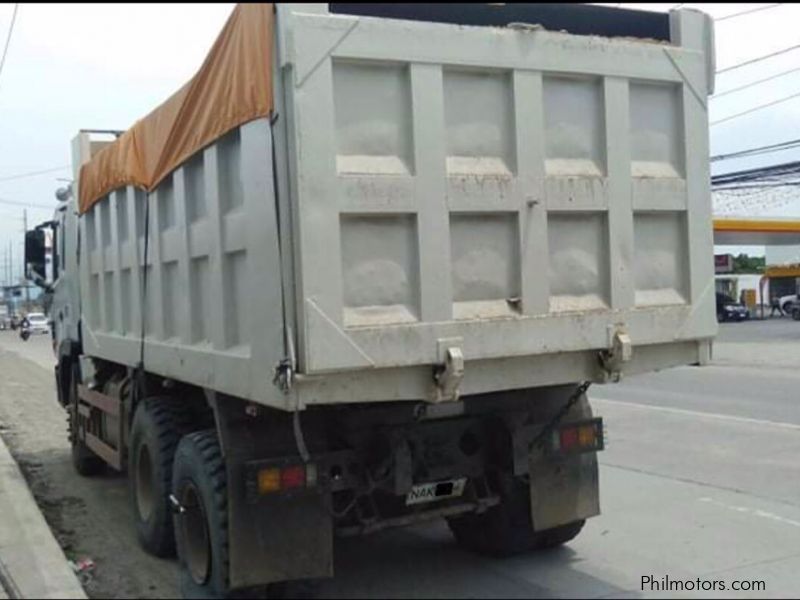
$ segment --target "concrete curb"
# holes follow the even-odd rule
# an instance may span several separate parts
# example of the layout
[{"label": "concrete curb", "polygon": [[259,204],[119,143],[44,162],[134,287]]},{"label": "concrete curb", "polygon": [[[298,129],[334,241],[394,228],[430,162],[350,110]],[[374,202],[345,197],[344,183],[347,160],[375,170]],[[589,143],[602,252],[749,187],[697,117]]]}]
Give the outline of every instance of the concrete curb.
[{"label": "concrete curb", "polygon": [[74,599],[87,599],[86,595],[57,541],[50,530],[33,497],[21,472],[2,439],[0,437],[0,597],[53,599],[57,598]]}]

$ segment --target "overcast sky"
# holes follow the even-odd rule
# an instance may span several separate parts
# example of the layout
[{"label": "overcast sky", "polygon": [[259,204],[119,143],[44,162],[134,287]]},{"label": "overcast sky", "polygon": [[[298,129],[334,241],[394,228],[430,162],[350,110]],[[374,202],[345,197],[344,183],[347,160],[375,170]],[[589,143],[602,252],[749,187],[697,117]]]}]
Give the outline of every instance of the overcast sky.
[{"label": "overcast sky", "polygon": [[[10,203],[52,207],[59,177],[70,178],[71,169],[13,180],[3,179],[32,171],[65,167],[70,164],[70,141],[80,128],[125,129],[170,95],[195,73],[234,5],[225,4],[21,4],[3,72],[0,76],[0,281],[4,276],[2,260],[10,239],[17,259],[22,251],[22,207]],[[800,6],[786,4],[748,15],[719,22],[716,27],[717,65],[719,69],[799,43]],[[800,98],[715,126],[711,130],[711,152],[718,154],[800,138]],[[800,91],[800,71],[709,102],[712,121]],[[800,66],[800,49],[717,77],[718,92]],[[714,173],[800,159],[798,149],[754,158],[715,164]],[[718,18],[765,4],[687,4],[683,6],[700,9]],[[794,215],[800,213],[800,202],[775,204],[769,197],[758,199],[758,214]],[[4,43],[13,11],[13,3],[0,4],[0,43]],[[51,217],[53,208],[28,207],[29,227]],[[676,4],[647,4],[621,3],[622,7],[665,12]],[[763,247],[744,250],[764,252]]]}]

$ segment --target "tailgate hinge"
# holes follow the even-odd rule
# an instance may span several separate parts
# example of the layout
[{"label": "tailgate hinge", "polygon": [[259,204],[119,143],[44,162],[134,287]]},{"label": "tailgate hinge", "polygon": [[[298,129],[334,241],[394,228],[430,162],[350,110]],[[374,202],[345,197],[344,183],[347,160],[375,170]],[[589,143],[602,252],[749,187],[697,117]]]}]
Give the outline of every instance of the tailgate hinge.
[{"label": "tailgate hinge", "polygon": [[434,372],[434,380],[436,384],[433,399],[434,402],[448,401],[454,401],[458,400],[459,394],[459,387],[464,375],[464,360],[463,353],[460,347],[456,346],[450,346],[443,350],[444,358],[443,363],[437,366]]},{"label": "tailgate hinge", "polygon": [[284,330],[284,340],[287,352],[287,355],[278,362],[274,369],[273,384],[281,390],[284,394],[288,394],[291,390],[295,378],[296,368],[296,360],[293,342],[293,334],[291,328],[287,326]]},{"label": "tailgate hinge", "polygon": [[600,361],[603,369],[604,381],[610,381],[618,382],[621,378],[623,364],[630,361],[632,357],[632,343],[629,335],[622,329],[616,329],[611,337],[612,330],[609,331],[610,343],[609,342],[610,349],[599,353]]},{"label": "tailgate hinge", "polygon": [[293,361],[289,358],[283,358],[276,366],[274,371],[273,384],[277,386],[283,393],[288,393],[291,389],[294,377]]}]

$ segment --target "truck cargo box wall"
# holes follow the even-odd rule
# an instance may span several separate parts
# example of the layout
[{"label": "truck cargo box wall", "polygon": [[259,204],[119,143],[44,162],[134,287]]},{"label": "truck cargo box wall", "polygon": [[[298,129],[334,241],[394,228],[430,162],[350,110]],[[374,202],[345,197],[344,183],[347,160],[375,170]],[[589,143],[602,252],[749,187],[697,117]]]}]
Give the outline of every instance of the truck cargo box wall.
[{"label": "truck cargo box wall", "polygon": [[291,69],[287,92],[294,109],[296,230],[299,235],[300,371],[310,373],[443,363],[443,347],[460,347],[467,362],[485,359],[609,348],[615,330],[625,330],[636,346],[709,338],[715,334],[706,100],[713,79],[710,19],[698,11],[673,11],[670,24],[673,43],[571,35],[527,28],[476,27],[338,14],[309,14],[287,8],[281,64]]},{"label": "truck cargo box wall", "polygon": [[[103,196],[82,218],[81,280],[85,353],[132,366],[138,362],[142,313],[146,315],[146,368],[162,375],[284,408],[316,402],[355,402],[430,397],[434,387],[433,367],[458,354],[466,359],[461,394],[573,382],[592,376],[599,350],[613,349],[617,333],[630,338],[638,370],[697,362],[701,347],[716,333],[706,99],[713,75],[710,20],[696,11],[674,11],[670,16],[671,43],[574,35],[537,30],[464,26],[327,13],[327,5],[278,5],[275,101],[280,117],[274,130],[282,193],[275,203],[271,164],[272,142],[267,118],[235,128],[180,164],[152,193],[147,303],[141,308],[145,194],[129,186]],[[296,294],[291,341],[296,342],[298,376],[292,394],[285,396],[271,383],[275,366],[287,356],[283,342],[282,285]],[[275,207],[286,220],[281,235],[292,252],[281,270]]]}]

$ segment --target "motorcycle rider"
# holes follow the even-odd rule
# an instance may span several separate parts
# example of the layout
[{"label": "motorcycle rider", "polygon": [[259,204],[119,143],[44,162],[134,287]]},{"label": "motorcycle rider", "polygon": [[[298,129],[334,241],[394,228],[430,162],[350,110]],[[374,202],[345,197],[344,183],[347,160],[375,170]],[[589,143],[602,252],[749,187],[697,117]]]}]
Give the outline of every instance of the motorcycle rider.
[{"label": "motorcycle rider", "polygon": [[27,341],[27,340],[30,335],[30,322],[28,318],[27,314],[23,316],[23,317],[20,323],[20,336],[23,341]]}]

